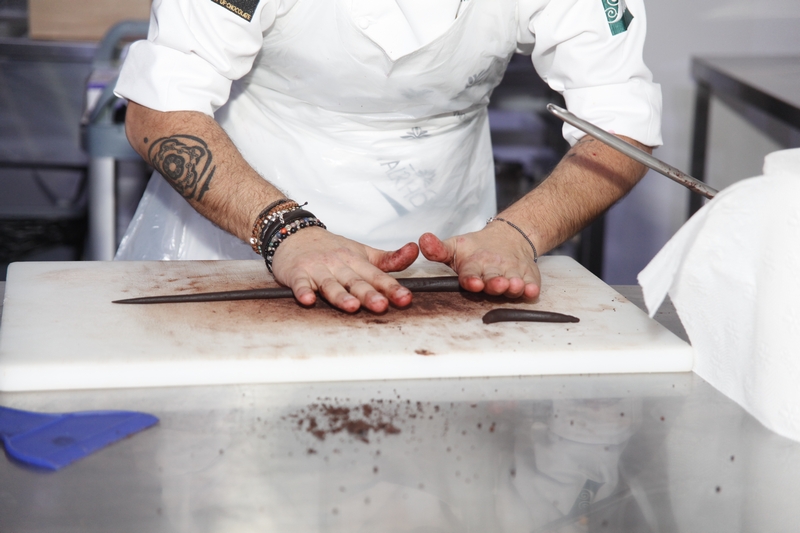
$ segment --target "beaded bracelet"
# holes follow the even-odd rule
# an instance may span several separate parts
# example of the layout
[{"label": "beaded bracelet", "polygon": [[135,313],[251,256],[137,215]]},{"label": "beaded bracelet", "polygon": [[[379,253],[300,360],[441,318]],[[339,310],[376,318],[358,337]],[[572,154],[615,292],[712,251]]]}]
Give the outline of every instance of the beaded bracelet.
[{"label": "beaded bracelet", "polygon": [[301,207],[297,202],[287,199],[282,199],[268,205],[257,217],[252,230],[251,237],[249,241],[253,250],[260,255],[263,241],[260,237],[264,232],[266,226],[287,212]]},{"label": "beaded bracelet", "polygon": [[499,221],[504,222],[516,230],[522,235],[532,248],[534,256],[534,263],[538,263],[538,253],[535,246],[531,240],[523,230],[514,224],[507,220],[502,218],[496,217],[490,217],[485,224],[488,224],[494,221]]},{"label": "beaded bracelet", "polygon": [[272,236],[284,226],[294,220],[305,217],[314,217],[314,215],[298,206],[298,207],[283,211],[276,212],[264,225],[258,240],[258,253],[263,256],[263,253]]},{"label": "beaded bracelet", "polygon": [[326,226],[314,216],[309,213],[308,214],[312,216],[305,216],[301,218],[296,218],[284,225],[270,237],[268,245],[264,249],[262,254],[269,272],[272,273],[272,263],[275,252],[281,243],[287,238],[301,229],[309,227],[319,227],[326,230]]}]

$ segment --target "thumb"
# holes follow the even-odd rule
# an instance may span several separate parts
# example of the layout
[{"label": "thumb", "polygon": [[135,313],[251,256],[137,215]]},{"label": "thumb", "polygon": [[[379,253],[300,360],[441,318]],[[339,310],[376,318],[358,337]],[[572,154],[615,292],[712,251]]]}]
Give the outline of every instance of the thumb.
[{"label": "thumb", "polygon": [[425,258],[431,261],[439,262],[451,265],[455,257],[455,244],[453,238],[443,241],[431,233],[425,233],[420,238],[419,242],[420,248]]},{"label": "thumb", "polygon": [[396,272],[401,271],[409,267],[417,258],[419,254],[419,247],[414,243],[408,243],[398,250],[389,252],[371,249],[369,255],[370,262],[379,269],[385,272]]}]

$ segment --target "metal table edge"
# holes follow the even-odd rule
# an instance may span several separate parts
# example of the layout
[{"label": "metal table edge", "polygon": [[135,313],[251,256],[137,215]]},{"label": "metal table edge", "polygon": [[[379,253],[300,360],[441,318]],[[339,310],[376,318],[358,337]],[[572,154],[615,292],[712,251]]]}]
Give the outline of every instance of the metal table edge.
[{"label": "metal table edge", "polygon": [[[793,105],[761,89],[748,85],[714,62],[716,60],[747,59],[760,59],[756,57],[749,58],[726,56],[713,57],[709,56],[692,57],[691,68],[691,75],[696,82],[708,85],[716,95],[737,98],[796,128],[800,128],[800,108]],[[785,56],[788,60],[794,56]]]}]

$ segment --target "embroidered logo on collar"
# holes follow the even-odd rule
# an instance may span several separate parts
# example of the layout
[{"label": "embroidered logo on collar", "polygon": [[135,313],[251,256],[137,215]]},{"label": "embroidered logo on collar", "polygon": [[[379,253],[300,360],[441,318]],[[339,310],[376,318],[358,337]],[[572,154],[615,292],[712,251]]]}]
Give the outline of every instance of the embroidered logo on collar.
[{"label": "embroidered logo on collar", "polygon": [[626,31],[634,17],[628,9],[624,0],[602,0],[604,10],[612,35],[616,35]]},{"label": "embroidered logo on collar", "polygon": [[225,8],[244,19],[248,21],[251,21],[257,6],[260,0],[210,0]]}]

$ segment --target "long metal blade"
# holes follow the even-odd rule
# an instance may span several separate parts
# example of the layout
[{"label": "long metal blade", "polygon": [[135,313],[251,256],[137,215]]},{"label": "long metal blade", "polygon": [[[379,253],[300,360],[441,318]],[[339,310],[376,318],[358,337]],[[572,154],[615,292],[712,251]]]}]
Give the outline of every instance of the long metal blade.
[{"label": "long metal blade", "polygon": [[547,110],[557,117],[640,163],[658,172],[698,194],[710,199],[719,192],[703,182],[656,158],[641,149],[626,142],[589,122],[579,118],[567,110],[553,104],[547,104]]},{"label": "long metal blade", "polygon": [[[293,294],[291,289],[287,287],[274,287],[270,288],[173,295],[166,295],[132,298],[112,301],[112,303],[131,304],[189,303],[198,302],[211,302],[262,299],[271,299],[292,298]],[[457,276],[446,276],[442,277],[404,278],[397,279],[399,283],[413,292],[457,292],[461,290]]]}]

